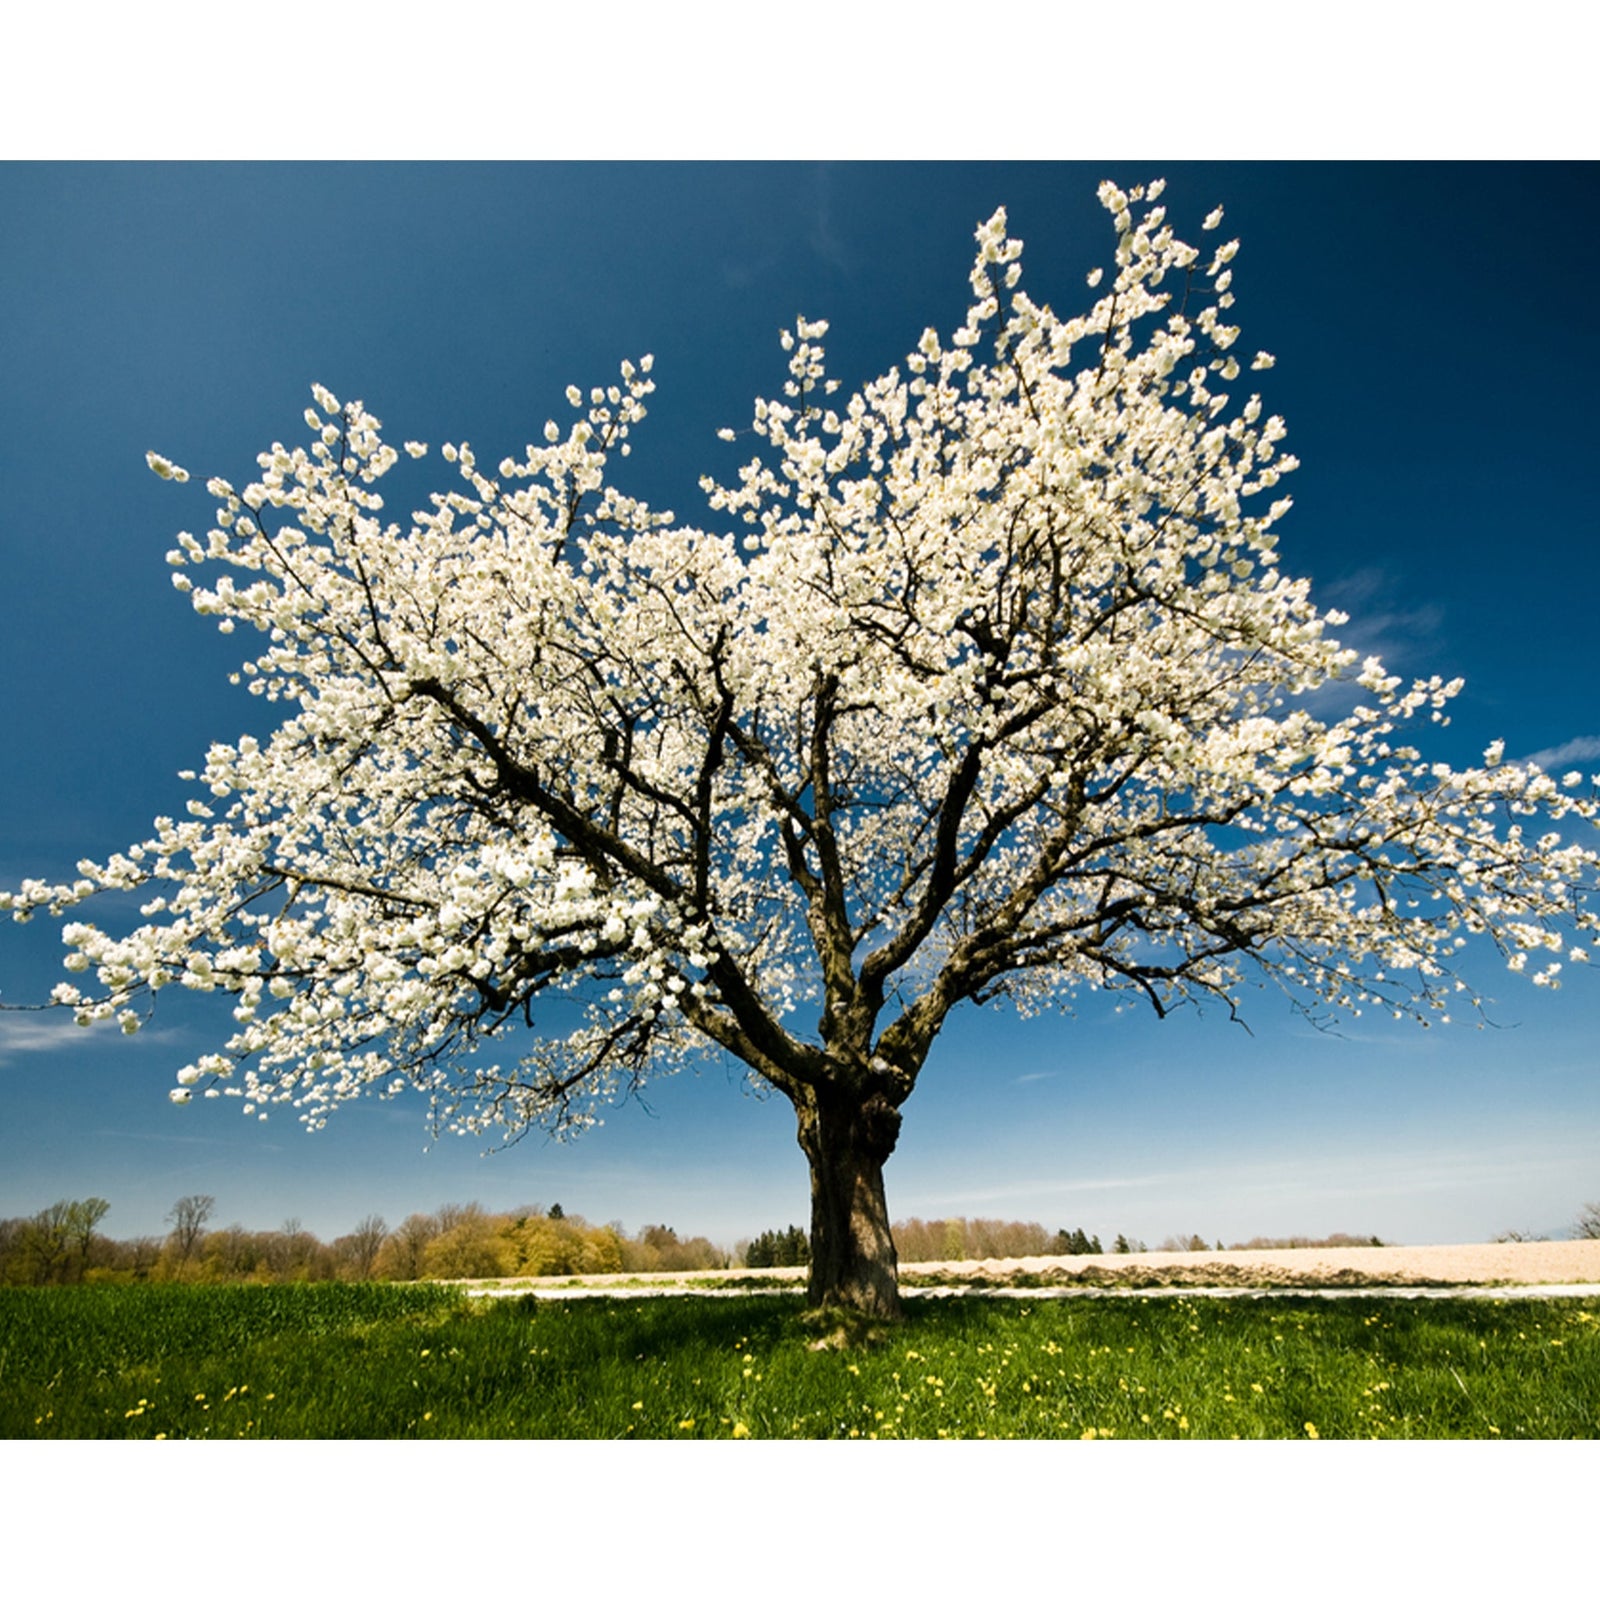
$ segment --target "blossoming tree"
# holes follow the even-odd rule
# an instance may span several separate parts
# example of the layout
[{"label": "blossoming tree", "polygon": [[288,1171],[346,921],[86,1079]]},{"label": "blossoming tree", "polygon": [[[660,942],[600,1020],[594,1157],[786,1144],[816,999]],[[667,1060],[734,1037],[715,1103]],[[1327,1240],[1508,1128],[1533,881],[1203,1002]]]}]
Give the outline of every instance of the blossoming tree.
[{"label": "blossoming tree", "polygon": [[443,448],[460,480],[403,523],[387,520],[378,482],[399,462],[371,414],[316,387],[308,447],[272,446],[249,486],[211,479],[216,523],[168,557],[199,613],[261,630],[245,682],[286,712],[272,739],[211,746],[186,820],[158,819],[151,839],[60,886],[31,881],[0,899],[19,920],[119,889],[143,895],[142,926],[122,937],[69,920],[69,970],[51,1001],[132,1032],[164,985],[232,994],[236,1032],[183,1070],[172,1098],[239,1096],[247,1112],[287,1102],[314,1128],[343,1100],[417,1085],[462,1130],[581,1129],[598,1105],[705,1050],[729,1052],[792,1103],[811,1174],[811,1301],[892,1317],[899,1300],[882,1171],[941,1025],[963,1003],[1055,1004],[1081,988],[1130,992],[1158,1013],[1206,997],[1234,1010],[1245,980],[1275,982],[1313,1014],[1373,1005],[1424,1020],[1473,1003],[1451,962],[1478,935],[1544,985],[1600,926],[1591,904],[1600,858],[1567,834],[1597,815],[1592,792],[1489,753],[1473,771],[1425,761],[1405,726],[1443,713],[1459,683],[1403,682],[1338,646],[1307,590],[1275,563],[1284,423],[1239,393],[1229,242],[1207,255],[1176,238],[1151,188],[1100,191],[1116,233],[1111,280],[1084,314],[1066,319],[1027,297],[1003,211],[981,227],[966,322],[946,338],[928,329],[900,367],[841,400],[825,371],[822,322],[795,324],[782,398],[755,404],[755,453],[730,482],[703,481],[723,532],[681,527],[605,482],[653,390],[647,357],[608,389],[567,393],[579,417],[489,476],[465,444]]}]

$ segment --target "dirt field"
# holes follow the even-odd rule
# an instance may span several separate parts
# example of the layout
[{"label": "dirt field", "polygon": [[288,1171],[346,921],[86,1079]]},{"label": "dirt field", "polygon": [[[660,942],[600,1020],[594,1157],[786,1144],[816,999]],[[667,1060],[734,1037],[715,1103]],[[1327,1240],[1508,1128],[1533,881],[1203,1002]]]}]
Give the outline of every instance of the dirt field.
[{"label": "dirt field", "polygon": [[[901,1264],[901,1280],[904,1287],[946,1284],[1001,1288],[1012,1282],[1037,1287],[1317,1287],[1600,1284],[1600,1240],[1524,1243],[1203,1252],[1147,1252],[1138,1254]],[[768,1284],[775,1287],[805,1279],[804,1268],[762,1268],[709,1272],[500,1281],[499,1292],[512,1292],[516,1287],[640,1293]]]},{"label": "dirt field", "polygon": [[944,1264],[908,1263],[902,1266],[903,1280],[947,1275],[967,1281],[991,1278],[998,1284],[1021,1275],[1062,1284],[1139,1285],[1154,1283],[1209,1285],[1246,1284],[1328,1286],[1346,1284],[1455,1285],[1600,1283],[1600,1240],[1467,1245],[1399,1246],[1205,1252],[1169,1252]]}]

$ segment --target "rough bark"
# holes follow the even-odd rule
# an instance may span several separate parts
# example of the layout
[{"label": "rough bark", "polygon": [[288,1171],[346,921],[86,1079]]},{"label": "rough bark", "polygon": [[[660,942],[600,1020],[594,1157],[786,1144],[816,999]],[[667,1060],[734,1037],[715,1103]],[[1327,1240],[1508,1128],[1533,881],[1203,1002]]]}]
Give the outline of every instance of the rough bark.
[{"label": "rough bark", "polygon": [[811,1177],[811,1260],[808,1297],[811,1307],[850,1310],[876,1320],[898,1320],[901,1315],[896,1256],[884,1192],[883,1166],[896,1145],[901,1119],[899,1111],[880,1093],[861,1099],[837,1092],[808,1090],[796,1103],[799,1142],[808,1159]]}]

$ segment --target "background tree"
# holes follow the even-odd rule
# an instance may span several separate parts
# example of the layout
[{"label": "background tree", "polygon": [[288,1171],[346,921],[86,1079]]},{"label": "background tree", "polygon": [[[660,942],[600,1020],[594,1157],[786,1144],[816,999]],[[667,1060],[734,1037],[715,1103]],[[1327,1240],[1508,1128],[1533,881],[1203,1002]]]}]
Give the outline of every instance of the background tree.
[{"label": "background tree", "polygon": [[437,1219],[426,1214],[412,1213],[386,1239],[380,1249],[376,1264],[377,1273],[381,1277],[412,1281],[422,1277],[427,1246],[442,1231]]},{"label": "background tree", "polygon": [[966,1217],[943,1219],[941,1247],[932,1259],[962,1260],[970,1258],[974,1254],[975,1247],[971,1240]]},{"label": "background tree", "polygon": [[995,1219],[956,1217],[931,1221],[914,1218],[895,1223],[892,1232],[898,1260],[920,1262],[946,1260],[1009,1259],[1065,1253],[1072,1236],[1062,1229],[1053,1234],[1038,1222],[1006,1221]]},{"label": "background tree", "polygon": [[215,1198],[209,1195],[189,1195],[179,1199],[165,1219],[171,1226],[169,1243],[176,1257],[179,1270],[187,1268],[205,1231],[205,1225],[215,1210]]},{"label": "background tree", "polygon": [[[1102,1253],[1099,1236],[1088,1236],[1081,1227],[1069,1231],[1064,1229],[1059,1231],[1054,1242],[1054,1253],[1066,1255],[1097,1255]],[[1125,1246],[1126,1241],[1122,1241],[1118,1240]]]},{"label": "background tree", "polygon": [[606,1274],[619,1273],[624,1270],[624,1242],[613,1226],[591,1227],[585,1224],[582,1231],[582,1242],[577,1271],[587,1274]]},{"label": "background tree", "polygon": [[568,1225],[564,1217],[556,1218],[535,1212],[515,1220],[509,1235],[513,1247],[512,1264],[508,1269],[519,1275],[538,1276],[566,1276],[582,1271],[583,1243],[578,1230]]},{"label": "background tree", "polygon": [[39,1285],[64,1281],[68,1271],[73,1234],[72,1201],[62,1199],[49,1205],[25,1220],[18,1240],[24,1282]]},{"label": "background tree", "polygon": [[515,1263],[513,1254],[497,1223],[476,1202],[440,1209],[441,1230],[426,1246],[423,1253],[424,1275],[434,1278],[461,1279],[497,1277],[511,1273]]},{"label": "background tree", "polygon": [[22,1235],[25,1224],[22,1218],[0,1218],[0,1284],[8,1284],[20,1281],[22,1274]]},{"label": "background tree", "polygon": [[582,1217],[565,1213],[559,1206],[552,1206],[546,1214],[535,1208],[503,1222],[502,1232],[512,1247],[515,1263],[509,1270],[532,1276],[609,1273],[623,1271],[627,1249],[614,1227],[591,1227]]},{"label": "background tree", "polygon": [[633,1239],[621,1240],[623,1270],[634,1272],[656,1271],[675,1272],[711,1270],[728,1264],[727,1254],[703,1235],[681,1240],[673,1227],[653,1223],[641,1228]]},{"label": "background tree", "polygon": [[335,1240],[333,1249],[342,1261],[346,1263],[352,1276],[363,1280],[373,1277],[380,1250],[389,1233],[382,1216],[370,1213],[360,1221],[352,1232]]},{"label": "background tree", "polygon": [[134,1281],[144,1281],[150,1278],[160,1263],[162,1241],[155,1236],[143,1235],[133,1239],[118,1242],[116,1260],[117,1269],[128,1274]]},{"label": "background tree", "polygon": [[69,1202],[67,1221],[67,1232],[69,1240],[77,1252],[77,1275],[81,1280],[89,1268],[91,1252],[95,1242],[97,1228],[111,1208],[109,1202],[99,1196]]},{"label": "background tree", "polygon": [[1583,1207],[1574,1225],[1574,1237],[1580,1239],[1600,1239],[1600,1202],[1587,1202]]},{"label": "background tree", "polygon": [[238,1281],[254,1278],[270,1279],[279,1275],[275,1248],[278,1242],[275,1236],[251,1231],[236,1223],[225,1227],[207,1230],[198,1250],[204,1276],[222,1281]]},{"label": "background tree", "polygon": [[271,1240],[271,1256],[274,1275],[281,1281],[309,1281],[327,1277],[332,1273],[334,1261],[331,1250],[304,1228],[298,1216],[286,1219]]},{"label": "background tree", "polygon": [[804,1232],[795,1225],[786,1229],[764,1232],[751,1241],[746,1251],[745,1264],[752,1267],[799,1266],[809,1265],[809,1242]]},{"label": "background tree", "polygon": [[[811,1172],[811,1300],[893,1317],[899,1296],[883,1178],[909,1097],[953,1008],[1005,998],[1027,1010],[1087,989],[1130,994],[1159,1014],[1207,1000],[1234,1014],[1247,979],[1282,987],[1315,1017],[1376,1007],[1427,1022],[1465,1005],[1454,961],[1462,943],[1482,936],[1538,984],[1554,983],[1574,932],[1593,933],[1597,856],[1566,837],[1594,797],[1489,748],[1482,767],[1455,772],[1409,743],[1410,723],[1443,716],[1459,683],[1398,680],[1339,646],[1303,584],[1276,571],[1285,425],[1246,389],[1232,309],[1232,240],[1206,254],[1177,237],[1151,189],[1100,191],[1115,232],[1110,281],[1083,315],[1063,317],[1025,293],[1003,211],[980,228],[968,316],[947,338],[927,329],[903,364],[844,399],[826,373],[823,322],[796,321],[782,397],[756,403],[748,460],[706,491],[723,532],[683,528],[605,483],[652,391],[647,357],[608,388],[568,392],[581,416],[489,477],[466,445],[444,448],[461,479],[405,524],[384,521],[379,483],[401,460],[368,412],[315,387],[309,448],[272,447],[248,486],[211,479],[217,518],[206,538],[180,534],[175,577],[200,611],[267,641],[243,672],[252,691],[294,709],[271,739],[212,746],[186,820],[159,819],[153,839],[60,885],[27,882],[0,905],[64,914],[104,889],[138,891],[148,920],[122,937],[73,921],[57,1003],[135,1031],[150,992],[168,984],[235,995],[236,1033],[180,1071],[178,1088],[292,1105],[313,1128],[347,1098],[420,1086],[447,1127],[581,1129],[596,1105],[708,1048],[726,1051],[790,1100]],[[583,1020],[566,1034],[531,1027],[577,1008]]]}]

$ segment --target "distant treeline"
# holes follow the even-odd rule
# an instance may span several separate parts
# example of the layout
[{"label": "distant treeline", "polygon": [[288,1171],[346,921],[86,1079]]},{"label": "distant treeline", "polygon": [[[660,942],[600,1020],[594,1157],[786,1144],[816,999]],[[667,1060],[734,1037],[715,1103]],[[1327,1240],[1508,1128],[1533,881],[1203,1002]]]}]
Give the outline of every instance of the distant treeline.
[{"label": "distant treeline", "polygon": [[702,1237],[680,1239],[671,1227],[650,1224],[631,1235],[616,1223],[596,1227],[556,1206],[492,1214],[476,1203],[443,1206],[431,1214],[414,1213],[392,1229],[378,1216],[368,1216],[350,1233],[325,1244],[292,1218],[273,1231],[207,1226],[216,1206],[211,1196],[186,1196],[168,1214],[169,1234],[116,1241],[97,1230],[109,1207],[104,1200],[60,1201],[31,1217],[0,1220],[0,1284],[27,1285],[134,1281],[271,1282],[385,1279],[393,1281],[697,1270],[730,1266],[730,1253]]},{"label": "distant treeline", "polygon": [[[1045,1256],[1102,1254],[1100,1238],[1085,1234],[1082,1229],[1050,1231],[1038,1223],[957,1217],[932,1221],[915,1218],[893,1224],[891,1229],[900,1262],[985,1260]],[[1120,1239],[1122,1248],[1143,1249],[1143,1245]]]},{"label": "distant treeline", "polygon": [[[1167,1236],[1157,1248],[1163,1252],[1193,1252],[1215,1250],[1253,1250],[1316,1249],[1358,1247],[1383,1247],[1388,1243],[1376,1235],[1356,1236],[1340,1231],[1318,1238],[1302,1235],[1283,1237],[1256,1236],[1246,1241],[1238,1241],[1225,1245],[1218,1239],[1213,1245],[1197,1234],[1186,1236]],[[1145,1248],[1142,1244],[1136,1247],[1141,1250]]]},{"label": "distant treeline", "polygon": [[743,1264],[751,1268],[781,1266],[808,1266],[810,1261],[809,1241],[805,1232],[796,1225],[785,1230],[763,1232],[745,1246],[742,1252]]},{"label": "distant treeline", "polygon": [[1313,1249],[1363,1247],[1385,1247],[1389,1242],[1376,1235],[1356,1236],[1341,1231],[1319,1238],[1296,1235],[1285,1238],[1254,1237],[1247,1241],[1234,1243],[1226,1248],[1240,1250],[1289,1249]]},{"label": "distant treeline", "polygon": [[[1011,1259],[1035,1256],[1088,1255],[1103,1253],[1100,1240],[1081,1229],[1051,1231],[1037,1223],[959,1217],[929,1221],[916,1218],[890,1225],[898,1259],[904,1263],[953,1260]],[[764,1232],[734,1252],[744,1265],[755,1267],[807,1265],[810,1261],[809,1243],[805,1232],[796,1225],[786,1229]],[[1119,1235],[1114,1249],[1123,1252],[1144,1249],[1143,1245]]]},{"label": "distant treeline", "polygon": [[[59,1201],[30,1217],[0,1220],[0,1284],[27,1285],[133,1281],[272,1282],[385,1279],[395,1281],[711,1270],[733,1266],[803,1266],[809,1263],[809,1240],[801,1227],[766,1231],[727,1250],[702,1237],[680,1239],[672,1227],[651,1224],[631,1234],[616,1222],[596,1226],[556,1205],[490,1213],[476,1203],[444,1205],[431,1214],[414,1213],[392,1229],[376,1214],[363,1219],[352,1232],[325,1243],[290,1219],[275,1231],[208,1226],[216,1208],[213,1196],[193,1195],[181,1198],[167,1217],[168,1234],[116,1241],[99,1231],[110,1205],[101,1198]],[[1143,1253],[1145,1242],[1118,1233],[1109,1252],[1083,1228],[1049,1230],[1039,1223],[958,1217],[927,1221],[915,1217],[891,1227],[899,1260],[905,1263],[1054,1256]],[[1258,1236],[1226,1249],[1275,1249],[1382,1245],[1378,1237],[1334,1233],[1323,1238]],[[1226,1248],[1197,1235],[1166,1237],[1159,1249],[1191,1251]]]}]

